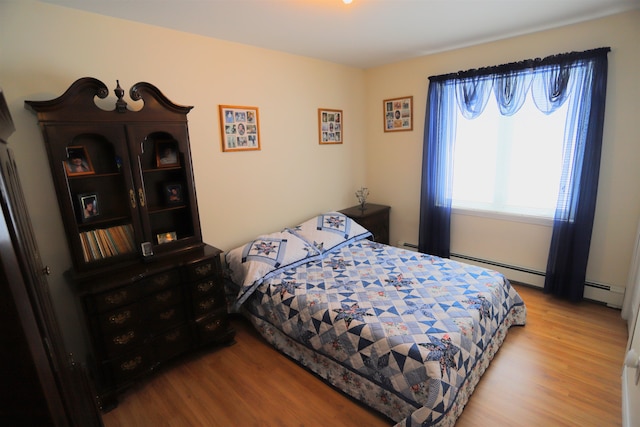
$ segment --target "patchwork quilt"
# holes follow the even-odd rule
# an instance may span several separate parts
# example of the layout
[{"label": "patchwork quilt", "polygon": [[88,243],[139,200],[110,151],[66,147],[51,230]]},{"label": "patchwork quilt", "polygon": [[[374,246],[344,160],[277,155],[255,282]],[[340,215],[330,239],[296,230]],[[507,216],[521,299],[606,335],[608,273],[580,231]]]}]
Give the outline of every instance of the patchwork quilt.
[{"label": "patchwork quilt", "polygon": [[509,327],[526,323],[526,309],[523,301],[505,277],[495,271],[373,242],[366,239],[370,233],[345,216],[334,212],[317,217],[291,229],[261,237],[228,253],[226,259],[230,276],[228,291],[232,293],[233,309],[245,313],[264,337],[274,346],[340,390],[384,414],[399,425],[414,426],[452,426],[461,413],[482,374],[502,343]]}]

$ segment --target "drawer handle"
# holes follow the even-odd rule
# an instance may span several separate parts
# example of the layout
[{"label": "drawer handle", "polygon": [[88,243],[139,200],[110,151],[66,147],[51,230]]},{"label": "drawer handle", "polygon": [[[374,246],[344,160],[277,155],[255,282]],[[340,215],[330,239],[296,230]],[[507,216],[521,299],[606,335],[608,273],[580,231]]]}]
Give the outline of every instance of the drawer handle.
[{"label": "drawer handle", "polygon": [[220,328],[222,324],[222,320],[218,319],[217,321],[211,322],[206,325],[205,326],[205,330],[209,332],[214,331]]},{"label": "drawer handle", "polygon": [[164,275],[155,276],[153,279],[154,284],[158,285],[162,285],[161,286],[166,284],[169,282],[170,278],[168,274],[164,274]]},{"label": "drawer handle", "polygon": [[216,305],[216,298],[211,298],[200,302],[199,304],[199,308],[203,310],[207,310]]},{"label": "drawer handle", "polygon": [[135,332],[133,331],[129,331],[129,332],[123,335],[114,337],[113,342],[118,345],[125,345],[135,338]]},{"label": "drawer handle", "polygon": [[130,371],[134,370],[141,364],[142,360],[141,356],[138,356],[128,361],[122,363],[120,366],[122,371]]},{"label": "drawer handle", "polygon": [[155,297],[156,301],[161,302],[165,302],[169,300],[172,297],[173,293],[172,291],[167,291],[160,294],[157,294]]},{"label": "drawer handle", "polygon": [[115,324],[120,325],[124,323],[128,320],[131,319],[131,310],[127,310],[120,313],[116,314],[115,314],[109,317],[109,321],[111,324]]},{"label": "drawer handle", "polygon": [[165,342],[173,342],[180,338],[182,334],[179,330],[165,336]]},{"label": "drawer handle", "polygon": [[119,292],[118,293],[109,295],[105,297],[105,301],[109,304],[119,304],[126,300],[128,294],[126,290],[123,290]]},{"label": "drawer handle", "polygon": [[175,316],[176,310],[174,309],[170,309],[160,314],[160,319],[163,320],[169,320]]},{"label": "drawer handle", "polygon": [[212,289],[214,287],[215,283],[211,280],[210,280],[206,282],[202,282],[198,284],[197,289],[200,292],[205,293]]},{"label": "drawer handle", "polygon": [[203,265],[197,266],[195,269],[197,275],[202,276],[204,276],[208,274],[212,271],[212,264],[205,264]]}]

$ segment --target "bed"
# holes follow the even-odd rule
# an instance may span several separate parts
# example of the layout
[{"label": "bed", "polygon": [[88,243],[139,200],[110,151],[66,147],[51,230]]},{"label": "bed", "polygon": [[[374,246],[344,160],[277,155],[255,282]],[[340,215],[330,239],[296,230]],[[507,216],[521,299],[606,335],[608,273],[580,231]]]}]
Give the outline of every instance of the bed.
[{"label": "bed", "polygon": [[310,219],[297,226],[261,236],[226,253],[227,279],[225,285],[230,311],[244,314],[269,343],[332,386],[388,417],[399,426],[452,426],[461,414],[477,383],[503,342],[510,326],[526,324],[526,306],[504,275],[487,269],[374,242],[368,239],[372,234],[342,213],[329,212]]}]

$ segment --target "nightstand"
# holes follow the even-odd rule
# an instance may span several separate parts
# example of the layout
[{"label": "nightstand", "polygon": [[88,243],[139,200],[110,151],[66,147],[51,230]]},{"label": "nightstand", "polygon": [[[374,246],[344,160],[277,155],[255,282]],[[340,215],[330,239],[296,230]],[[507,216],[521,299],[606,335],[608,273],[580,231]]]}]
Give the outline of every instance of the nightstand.
[{"label": "nightstand", "polygon": [[339,211],[349,217],[368,230],[373,234],[373,240],[379,243],[389,244],[389,218],[390,208],[389,206],[366,203],[364,210],[358,205]]}]

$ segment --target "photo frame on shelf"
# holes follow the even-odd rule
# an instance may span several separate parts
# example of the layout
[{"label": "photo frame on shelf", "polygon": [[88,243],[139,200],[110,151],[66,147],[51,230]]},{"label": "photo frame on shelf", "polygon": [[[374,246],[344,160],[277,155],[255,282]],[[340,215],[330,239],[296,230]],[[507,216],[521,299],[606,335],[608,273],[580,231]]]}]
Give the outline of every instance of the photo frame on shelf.
[{"label": "photo frame on shelf", "polygon": [[159,244],[163,244],[172,242],[177,240],[177,235],[175,231],[169,231],[171,232],[159,233],[156,236],[158,243]]},{"label": "photo frame on shelf", "polygon": [[384,126],[384,132],[409,131],[413,130],[413,96],[405,96],[407,97],[389,99],[383,100]]},{"label": "photo frame on shelf", "polygon": [[153,247],[151,243],[152,242],[144,242],[142,243],[141,244],[141,249],[143,257],[148,258],[152,257],[154,255],[153,251]]},{"label": "photo frame on shelf", "polygon": [[343,110],[318,108],[318,115],[319,141],[320,144],[343,144],[344,119]]},{"label": "photo frame on shelf", "polygon": [[258,107],[219,105],[219,115],[222,150],[224,152],[261,150],[259,122],[259,111]]},{"label": "photo frame on shelf", "polygon": [[182,184],[178,183],[168,183],[164,185],[164,191],[165,203],[169,205],[173,205],[180,204],[184,203],[183,193],[183,189]]},{"label": "photo frame on shelf", "polygon": [[159,168],[175,167],[180,166],[180,162],[178,148],[176,141],[156,141],[155,147],[156,153],[156,166]]},{"label": "photo frame on shelf", "polygon": [[83,146],[70,146],[66,148],[67,159],[65,163],[65,169],[68,176],[77,176],[95,174],[95,172],[90,158],[85,147]]},{"label": "photo frame on shelf", "polygon": [[85,194],[79,194],[78,199],[80,207],[80,217],[82,222],[90,221],[95,218],[99,216],[98,202],[98,198],[97,194],[93,193],[87,193]]}]

